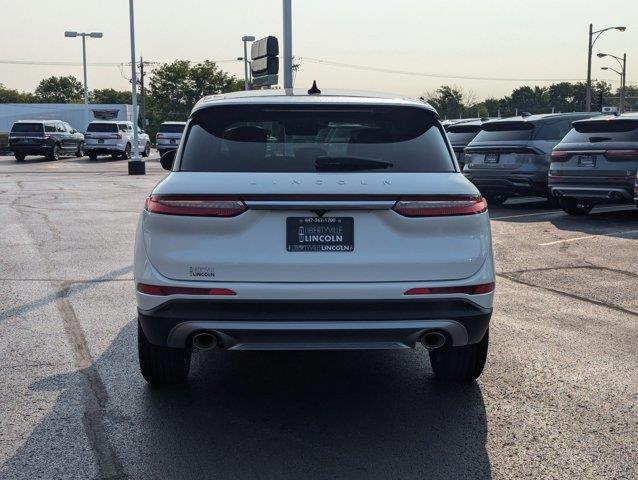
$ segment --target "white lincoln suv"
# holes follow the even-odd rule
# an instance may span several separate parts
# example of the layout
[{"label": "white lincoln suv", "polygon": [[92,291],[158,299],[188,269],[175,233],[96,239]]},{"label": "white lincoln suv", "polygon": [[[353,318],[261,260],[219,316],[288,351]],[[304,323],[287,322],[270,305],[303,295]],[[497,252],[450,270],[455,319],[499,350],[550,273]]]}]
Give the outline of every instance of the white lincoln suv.
[{"label": "white lincoln suv", "polygon": [[429,352],[432,368],[437,378],[467,382],[479,376],[485,364],[495,281],[487,204],[475,187],[461,174],[435,109],[424,103],[395,97],[339,92],[320,93],[313,91],[266,90],[205,97],[193,108],[178,150],[169,151],[160,159],[163,167],[172,171],[152,191],[140,216],[136,239],[134,272],[138,307],[138,343],[141,372],[148,382],[158,384],[185,381],[193,349],[264,350],[406,349],[421,343]]}]

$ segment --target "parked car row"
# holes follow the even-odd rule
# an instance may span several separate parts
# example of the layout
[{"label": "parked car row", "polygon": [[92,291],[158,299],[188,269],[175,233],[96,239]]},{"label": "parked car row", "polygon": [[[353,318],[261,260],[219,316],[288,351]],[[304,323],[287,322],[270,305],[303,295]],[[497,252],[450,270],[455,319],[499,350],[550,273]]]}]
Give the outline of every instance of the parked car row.
[{"label": "parked car row", "polygon": [[[149,135],[129,121],[93,121],[87,126],[87,131],[83,134],[64,121],[58,120],[20,120],[13,124],[9,137],[9,149],[14,155],[17,161],[23,161],[29,155],[40,155],[52,160],[58,160],[61,156],[68,155],[81,157],[87,154],[91,160],[95,160],[101,155],[109,155],[115,158],[130,159],[134,139],[134,128],[138,128],[138,141],[140,153],[144,158],[150,155],[151,143]],[[185,122],[165,122],[160,126],[156,139],[160,156],[169,150],[178,148]]]},{"label": "parked car row", "polygon": [[638,114],[626,114],[618,116],[603,116],[598,113],[567,113],[561,114],[528,115],[499,119],[477,119],[448,124],[446,129],[460,167],[467,178],[474,183],[486,199],[493,204],[501,204],[514,195],[529,195],[546,197],[551,204],[560,204],[564,211],[573,215],[587,214],[598,203],[632,203],[638,195],[635,190],[638,167]]}]

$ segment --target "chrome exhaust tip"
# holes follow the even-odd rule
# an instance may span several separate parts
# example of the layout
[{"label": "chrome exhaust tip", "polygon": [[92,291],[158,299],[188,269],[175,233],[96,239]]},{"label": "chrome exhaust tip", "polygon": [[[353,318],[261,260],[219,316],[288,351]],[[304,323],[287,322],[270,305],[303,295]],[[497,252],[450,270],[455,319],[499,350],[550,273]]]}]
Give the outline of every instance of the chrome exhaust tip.
[{"label": "chrome exhaust tip", "polygon": [[436,350],[442,347],[446,344],[447,340],[446,336],[440,332],[433,331],[424,334],[421,338],[421,342],[426,349],[430,351]]},{"label": "chrome exhaust tip", "polygon": [[192,341],[193,346],[201,350],[206,350],[211,349],[217,346],[217,339],[215,335],[206,332],[202,332],[195,335]]}]

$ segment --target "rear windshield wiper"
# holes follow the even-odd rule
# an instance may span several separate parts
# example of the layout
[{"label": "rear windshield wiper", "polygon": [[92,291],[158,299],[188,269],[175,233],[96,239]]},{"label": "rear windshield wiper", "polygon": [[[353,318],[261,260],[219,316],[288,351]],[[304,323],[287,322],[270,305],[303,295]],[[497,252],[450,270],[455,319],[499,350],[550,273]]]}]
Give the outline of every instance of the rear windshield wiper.
[{"label": "rear windshield wiper", "polygon": [[607,141],[611,141],[613,139],[609,137],[599,137],[593,136],[595,137],[589,137],[589,141],[592,143],[595,143]]},{"label": "rear windshield wiper", "polygon": [[316,158],[315,165],[317,171],[350,171],[376,169],[385,169],[395,166],[391,163],[386,161],[372,159],[363,157],[347,156],[338,157],[336,156],[321,156]]}]

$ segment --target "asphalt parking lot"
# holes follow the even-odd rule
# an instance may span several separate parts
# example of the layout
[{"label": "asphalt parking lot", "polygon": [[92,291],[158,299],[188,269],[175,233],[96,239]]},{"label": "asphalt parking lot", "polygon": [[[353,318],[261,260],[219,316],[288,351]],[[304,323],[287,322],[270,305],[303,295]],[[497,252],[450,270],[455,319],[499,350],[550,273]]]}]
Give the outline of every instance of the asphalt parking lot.
[{"label": "asphalt parking lot", "polygon": [[147,386],[138,372],[135,309],[132,279],[132,248],[136,218],[150,189],[164,176],[155,153],[147,163],[148,176],[128,177],[125,161],[66,158],[54,163],[34,158],[17,164],[12,157],[0,156],[0,479],[239,478],[570,478],[638,478],[638,209],[632,206],[598,208],[585,218],[571,217],[537,199],[518,199],[490,209],[498,278],[490,351],[485,372],[477,383],[461,387],[435,383],[424,348],[395,352],[201,352],[194,356],[190,385],[156,390]]}]

